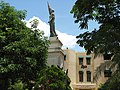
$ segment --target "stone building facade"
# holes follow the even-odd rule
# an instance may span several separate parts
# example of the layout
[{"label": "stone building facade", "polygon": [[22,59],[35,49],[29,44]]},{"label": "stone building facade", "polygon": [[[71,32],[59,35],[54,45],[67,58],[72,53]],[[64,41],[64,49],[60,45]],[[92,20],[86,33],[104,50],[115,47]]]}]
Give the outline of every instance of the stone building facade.
[{"label": "stone building facade", "polygon": [[[68,76],[70,77],[71,81],[71,86],[73,90],[98,90],[98,87],[106,81],[111,75],[113,70],[109,70],[109,67],[106,66],[106,67],[102,73],[101,71],[101,73],[98,77],[97,79],[96,73],[98,73],[98,71],[96,71],[100,65],[106,63],[106,61],[109,65],[111,62],[111,57],[107,57],[106,60],[103,55],[100,55],[96,57],[94,57],[94,54],[87,55],[85,52],[76,52],[73,50],[67,49],[65,50],[64,51],[65,56],[64,65],[64,69],[67,70],[68,70]],[[107,74],[106,71],[108,72],[109,71],[109,76],[108,73]]]}]

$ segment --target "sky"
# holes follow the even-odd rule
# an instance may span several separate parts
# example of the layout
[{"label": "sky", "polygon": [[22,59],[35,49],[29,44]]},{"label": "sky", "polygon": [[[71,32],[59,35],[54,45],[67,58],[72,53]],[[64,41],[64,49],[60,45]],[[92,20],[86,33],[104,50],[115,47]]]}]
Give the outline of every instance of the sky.
[{"label": "sky", "polygon": [[[47,2],[49,2],[50,6],[55,12],[54,11],[55,17],[55,28],[58,35],[58,37],[61,41],[63,44],[63,48],[67,48],[72,49],[76,51],[86,51],[82,48],[78,46],[80,45],[76,44],[76,42],[77,41],[76,36],[85,31],[87,30],[80,30],[79,28],[79,24],[74,23],[75,18],[74,20],[73,16],[74,15],[70,13],[71,10],[76,0],[3,0],[8,3],[12,6],[13,6],[18,10],[26,10],[27,12],[26,20],[28,28],[29,26],[30,28],[30,24],[29,22],[34,19],[38,19],[39,21],[38,29],[43,30],[45,32],[45,36],[48,36],[48,38],[50,34],[48,20],[49,22],[49,15],[48,11]],[[98,28],[98,25],[94,22],[93,22],[89,23],[89,25],[90,27],[87,29],[91,30],[95,27]]]}]

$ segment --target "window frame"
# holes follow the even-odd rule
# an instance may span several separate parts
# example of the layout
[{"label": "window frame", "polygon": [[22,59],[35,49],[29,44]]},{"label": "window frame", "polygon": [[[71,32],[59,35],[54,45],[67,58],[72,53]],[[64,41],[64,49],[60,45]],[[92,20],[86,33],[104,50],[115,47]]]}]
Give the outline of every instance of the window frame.
[{"label": "window frame", "polygon": [[[79,65],[83,65],[83,57],[79,57]],[[82,61],[82,62],[81,63],[81,61]]]},{"label": "window frame", "polygon": [[112,54],[103,54],[104,61],[105,60],[111,60],[111,57],[114,55]]},{"label": "window frame", "polygon": [[64,61],[66,61],[67,55],[64,55]]},{"label": "window frame", "polygon": [[84,72],[83,71],[79,71],[79,82],[83,82],[84,80],[83,81],[84,78],[84,74],[83,76]]},{"label": "window frame", "polygon": [[104,70],[104,77],[111,77],[112,73],[112,70],[110,69],[106,70]]},{"label": "window frame", "polygon": [[[86,57],[86,65],[91,65],[91,57]],[[88,62],[88,60],[89,60],[89,61]]]},{"label": "window frame", "polygon": [[86,71],[87,75],[87,82],[91,82],[91,71]]}]

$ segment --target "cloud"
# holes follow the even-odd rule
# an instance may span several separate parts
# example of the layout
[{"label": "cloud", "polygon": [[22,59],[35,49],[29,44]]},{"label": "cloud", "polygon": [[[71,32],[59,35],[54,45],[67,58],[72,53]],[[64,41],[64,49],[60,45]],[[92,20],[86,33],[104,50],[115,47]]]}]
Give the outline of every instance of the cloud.
[{"label": "cloud", "polygon": [[50,29],[49,25],[44,22],[37,17],[34,16],[28,20],[26,20],[27,25],[26,23],[26,25],[29,27],[31,27],[31,23],[30,22],[35,19],[36,19],[40,22],[39,23],[37,28],[40,30],[44,31],[45,35],[45,36],[49,36],[50,34],[49,29]]},{"label": "cloud", "polygon": [[[63,48],[74,48],[76,45],[76,40],[77,42],[76,36],[70,35],[66,33],[61,32],[58,30],[56,30],[56,32],[60,41],[63,43]],[[39,23],[37,28],[43,31],[44,31],[46,37],[47,35],[49,38],[50,33],[49,29],[50,31],[50,29],[49,25],[41,20],[40,18],[34,16],[28,20],[26,20],[26,21],[27,24],[25,24],[29,27],[31,27],[31,26],[30,22],[35,19],[36,19],[40,22]]]},{"label": "cloud", "polygon": [[58,37],[63,44],[63,48],[67,48],[66,47],[70,48],[74,48],[76,44],[77,38],[76,40],[76,36],[65,34],[67,33],[63,33],[59,31],[57,31]]}]

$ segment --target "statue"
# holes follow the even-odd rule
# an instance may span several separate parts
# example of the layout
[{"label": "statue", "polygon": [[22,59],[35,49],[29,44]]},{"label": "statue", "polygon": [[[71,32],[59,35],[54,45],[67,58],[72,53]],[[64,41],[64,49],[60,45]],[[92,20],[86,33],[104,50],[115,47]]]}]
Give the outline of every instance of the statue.
[{"label": "statue", "polygon": [[57,35],[55,31],[55,21],[54,23],[55,19],[54,10],[51,9],[49,3],[46,4],[48,4],[49,16],[50,14],[49,19],[49,21],[48,22],[50,26],[50,37],[58,36]]}]

